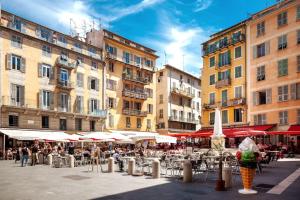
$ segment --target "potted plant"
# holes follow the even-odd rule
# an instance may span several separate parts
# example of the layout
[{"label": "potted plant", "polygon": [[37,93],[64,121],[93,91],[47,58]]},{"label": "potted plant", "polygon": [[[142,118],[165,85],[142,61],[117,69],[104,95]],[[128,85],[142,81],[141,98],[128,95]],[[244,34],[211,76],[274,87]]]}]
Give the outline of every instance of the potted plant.
[{"label": "potted plant", "polygon": [[236,156],[239,162],[240,166],[240,171],[244,188],[239,190],[239,193],[244,194],[255,194],[258,192],[256,191],[251,189],[252,187],[253,180],[255,175],[255,171],[257,166],[257,162],[259,154],[258,152],[259,152],[258,148],[252,139],[251,139],[247,137],[239,146],[239,150],[236,154]]}]

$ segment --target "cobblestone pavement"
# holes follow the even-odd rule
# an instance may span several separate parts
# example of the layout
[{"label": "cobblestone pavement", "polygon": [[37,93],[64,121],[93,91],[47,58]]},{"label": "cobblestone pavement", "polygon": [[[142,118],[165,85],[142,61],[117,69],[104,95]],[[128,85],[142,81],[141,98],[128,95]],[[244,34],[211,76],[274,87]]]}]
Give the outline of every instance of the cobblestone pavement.
[{"label": "cobblestone pavement", "polygon": [[[20,199],[24,200],[39,199],[47,200],[54,199],[96,199],[105,200],[112,199],[133,200],[138,199],[147,200],[153,199],[157,200],[164,199],[176,200],[207,199],[268,199],[273,200],[282,199],[286,200],[299,199],[300,193],[300,177],[293,183],[280,195],[269,194],[265,193],[270,189],[254,188],[258,191],[258,195],[245,196],[238,193],[238,191],[241,187],[241,181],[238,175],[234,175],[234,186],[227,191],[217,193],[214,189],[216,179],[214,175],[209,175],[208,179],[205,183],[202,175],[195,177],[193,183],[185,184],[179,179],[171,178],[152,179],[146,176],[138,177],[129,176],[125,173],[120,173],[116,172],[112,174],[108,173],[87,172],[87,167],[67,168],[54,168],[44,165],[21,167],[12,161],[0,161],[0,200]],[[300,162],[277,162],[266,168],[261,175],[257,174],[254,181],[254,186],[261,184],[265,184],[276,185],[300,167]]]}]

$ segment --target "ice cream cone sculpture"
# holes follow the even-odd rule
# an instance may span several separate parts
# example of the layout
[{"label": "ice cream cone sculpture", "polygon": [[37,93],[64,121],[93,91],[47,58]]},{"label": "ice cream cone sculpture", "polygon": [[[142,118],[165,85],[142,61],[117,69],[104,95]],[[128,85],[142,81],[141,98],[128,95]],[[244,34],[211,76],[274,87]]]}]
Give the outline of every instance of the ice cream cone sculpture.
[{"label": "ice cream cone sculpture", "polygon": [[244,188],[244,189],[239,190],[239,193],[244,194],[255,194],[258,192],[252,189],[251,190],[257,164],[257,159],[259,155],[259,151],[254,141],[249,138],[246,138],[239,146],[239,150],[236,155],[240,165],[240,171]]}]

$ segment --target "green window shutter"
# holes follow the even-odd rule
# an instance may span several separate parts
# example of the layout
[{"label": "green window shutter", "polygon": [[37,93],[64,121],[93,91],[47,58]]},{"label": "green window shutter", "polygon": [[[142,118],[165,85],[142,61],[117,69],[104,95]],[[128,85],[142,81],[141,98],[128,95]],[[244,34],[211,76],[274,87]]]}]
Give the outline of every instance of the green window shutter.
[{"label": "green window shutter", "polygon": [[228,64],[231,64],[231,51],[229,50],[227,55],[228,57]]},{"label": "green window shutter", "polygon": [[217,56],[219,56],[218,62],[218,66],[221,67],[221,62],[222,64],[221,60],[222,58],[221,53]]},{"label": "green window shutter", "polygon": [[221,72],[218,72],[218,81],[222,80],[221,77]]}]

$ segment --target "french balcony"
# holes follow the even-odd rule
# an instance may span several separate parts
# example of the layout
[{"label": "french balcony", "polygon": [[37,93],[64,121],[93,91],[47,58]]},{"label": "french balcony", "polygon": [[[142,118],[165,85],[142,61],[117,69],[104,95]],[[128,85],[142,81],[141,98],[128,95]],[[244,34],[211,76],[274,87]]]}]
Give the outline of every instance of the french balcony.
[{"label": "french balcony", "polygon": [[216,108],[218,106],[214,103],[210,104],[203,104],[203,109],[206,110],[212,110]]},{"label": "french balcony", "polygon": [[130,81],[137,83],[144,84],[144,85],[149,84],[149,82],[148,78],[144,77],[136,76],[137,75],[123,73],[122,77],[124,81],[125,80]]},{"label": "french balcony", "polygon": [[25,104],[24,98],[17,98],[10,96],[2,96],[2,98],[0,104],[1,106],[1,104],[6,106],[19,107],[28,107]]},{"label": "french balcony", "polygon": [[229,107],[234,106],[245,105],[246,103],[246,99],[244,98],[237,98],[235,99],[231,99],[227,101],[222,102],[222,107]]},{"label": "french balcony", "polygon": [[133,98],[145,100],[147,99],[147,94],[144,92],[136,91],[132,90],[124,89],[122,94],[124,95],[122,96]]},{"label": "french balcony", "polygon": [[58,57],[56,61],[57,66],[69,69],[71,69],[71,70],[76,68],[76,64],[74,63],[70,63],[67,58]]},{"label": "french balcony", "polygon": [[70,105],[58,106],[57,110],[59,111],[57,112],[71,112],[71,105],[69,104]]},{"label": "french balcony", "polygon": [[104,110],[96,109],[92,111],[91,112],[90,110],[88,114],[95,117],[106,118],[107,116],[107,110]]},{"label": "french balcony", "polygon": [[215,88],[220,89],[218,88],[226,87],[231,85],[231,79],[229,78],[225,79],[224,79],[216,82],[215,87]]},{"label": "french balcony", "polygon": [[132,109],[123,109],[122,113],[125,115],[135,116],[140,117],[146,117],[148,113],[147,111],[136,110]]},{"label": "french balcony", "polygon": [[68,80],[65,80],[57,79],[57,87],[68,90],[74,89],[74,83]]},{"label": "french balcony", "polygon": [[192,99],[195,97],[195,94],[192,93],[188,91],[181,88],[173,87],[171,91],[172,93],[180,96],[186,97]]}]

